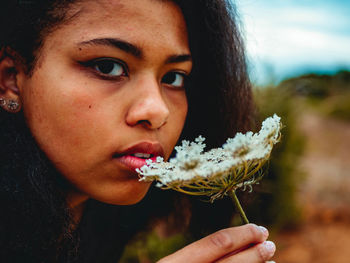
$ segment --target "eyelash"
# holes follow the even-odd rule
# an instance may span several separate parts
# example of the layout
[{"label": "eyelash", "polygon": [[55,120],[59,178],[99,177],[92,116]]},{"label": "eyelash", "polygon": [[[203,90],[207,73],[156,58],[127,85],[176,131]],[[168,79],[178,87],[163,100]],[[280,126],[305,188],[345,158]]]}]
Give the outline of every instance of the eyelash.
[{"label": "eyelash", "polygon": [[[176,71],[172,71],[167,73],[162,77],[162,83],[165,85],[170,86],[176,89],[183,89],[188,76],[186,73]],[[181,84],[179,85],[173,85],[168,83],[164,83],[165,79],[170,77],[172,74],[176,74],[174,82],[175,81],[176,81],[178,76],[179,76],[183,79],[181,79]]]},{"label": "eyelash", "polygon": [[[122,61],[113,58],[109,58],[107,57],[105,58],[99,58],[84,62],[78,62],[83,66],[88,68],[93,71],[93,73],[104,79],[109,80],[119,80],[124,77],[128,77],[129,75],[129,71],[127,65]],[[183,89],[185,85],[186,80],[188,76],[186,73],[177,71],[171,71],[167,73],[162,77],[161,82],[165,85],[170,86],[176,89]],[[105,73],[101,72],[101,67],[99,71],[98,66],[103,67],[102,62],[107,63],[113,63],[114,65],[118,65],[123,70],[122,74],[115,76],[109,74],[111,73]],[[178,80],[179,75],[183,79],[179,80],[182,82],[181,83],[180,85],[173,85],[168,83],[164,83],[164,81],[168,81],[172,74],[175,74],[175,79],[174,81]],[[114,70],[114,68],[111,68],[110,71]],[[101,65],[97,65],[100,61]],[[103,65],[108,67],[108,65]]]},{"label": "eyelash", "polygon": [[[83,66],[89,68],[95,74],[104,79],[109,80],[118,80],[124,77],[128,77],[129,73],[128,74],[129,71],[127,65],[123,62],[119,60],[112,58],[99,58],[97,59],[92,60],[85,62],[80,62]],[[105,73],[101,72],[101,68],[99,71],[98,66],[103,67],[102,63],[113,63],[114,66],[117,65],[123,70],[122,74],[114,76],[109,73]],[[114,70],[114,68],[111,68],[110,71]],[[102,64],[98,65],[99,61]],[[109,66],[105,64],[104,66]]]}]

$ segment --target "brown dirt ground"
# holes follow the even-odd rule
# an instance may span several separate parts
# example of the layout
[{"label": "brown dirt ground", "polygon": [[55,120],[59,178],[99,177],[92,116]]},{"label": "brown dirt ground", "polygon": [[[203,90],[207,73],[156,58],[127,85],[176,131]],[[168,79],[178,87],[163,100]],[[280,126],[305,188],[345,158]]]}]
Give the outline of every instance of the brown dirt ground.
[{"label": "brown dirt ground", "polygon": [[304,220],[299,228],[278,234],[273,237],[278,249],[274,260],[279,263],[350,263],[350,124],[342,121],[327,118],[311,113],[305,113],[300,119],[301,132],[306,136],[306,150],[300,161],[300,168],[306,172],[306,178],[298,192],[298,199],[304,212]]}]

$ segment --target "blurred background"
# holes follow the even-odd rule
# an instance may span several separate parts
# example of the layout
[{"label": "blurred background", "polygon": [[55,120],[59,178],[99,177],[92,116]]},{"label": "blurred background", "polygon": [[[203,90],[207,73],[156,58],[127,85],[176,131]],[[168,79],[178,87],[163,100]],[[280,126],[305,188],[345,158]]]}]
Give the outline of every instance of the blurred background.
[{"label": "blurred background", "polygon": [[[282,117],[284,128],[282,132],[282,140],[273,152],[268,171],[260,185],[254,188],[254,192],[241,194],[247,215],[252,222],[267,226],[271,233],[270,239],[276,243],[278,249],[274,260],[279,263],[350,263],[350,71],[350,0],[236,0],[242,29],[246,44],[250,76],[254,86],[254,93],[260,121],[275,113]],[[176,250],[186,243],[184,236],[180,234],[161,238],[153,232],[132,243],[126,251],[122,262],[154,262],[159,258]]]},{"label": "blurred background", "polygon": [[276,112],[281,116],[285,126],[281,143],[273,154],[268,175],[262,185],[262,192],[251,205],[249,214],[259,222],[269,225],[273,231],[272,238],[279,247],[274,261],[281,263],[309,263],[313,262],[324,263],[350,263],[350,80],[350,0],[236,0],[241,20],[248,54],[250,75],[254,84],[257,106],[258,104],[261,119]]}]

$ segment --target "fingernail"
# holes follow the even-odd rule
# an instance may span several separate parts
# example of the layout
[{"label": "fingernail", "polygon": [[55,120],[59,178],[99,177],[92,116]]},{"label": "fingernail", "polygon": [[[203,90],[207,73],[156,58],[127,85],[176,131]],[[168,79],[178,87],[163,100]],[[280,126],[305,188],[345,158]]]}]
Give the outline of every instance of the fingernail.
[{"label": "fingernail", "polygon": [[267,241],[263,242],[261,247],[262,249],[260,251],[262,255],[262,257],[267,259],[271,258],[274,254],[276,249],[276,247],[274,243],[270,241]]},{"label": "fingernail", "polygon": [[263,226],[259,226],[259,228],[266,238],[268,236],[269,234],[268,230],[264,227]]}]

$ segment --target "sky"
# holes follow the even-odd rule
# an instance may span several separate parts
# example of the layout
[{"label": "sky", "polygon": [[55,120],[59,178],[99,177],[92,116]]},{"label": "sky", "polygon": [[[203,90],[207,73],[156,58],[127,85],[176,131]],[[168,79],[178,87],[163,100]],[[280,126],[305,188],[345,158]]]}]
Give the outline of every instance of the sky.
[{"label": "sky", "polygon": [[333,73],[343,69],[350,70],[350,0],[231,0],[235,1],[239,14],[247,51],[250,75],[253,82],[260,85],[276,83],[285,78],[308,73]]}]

